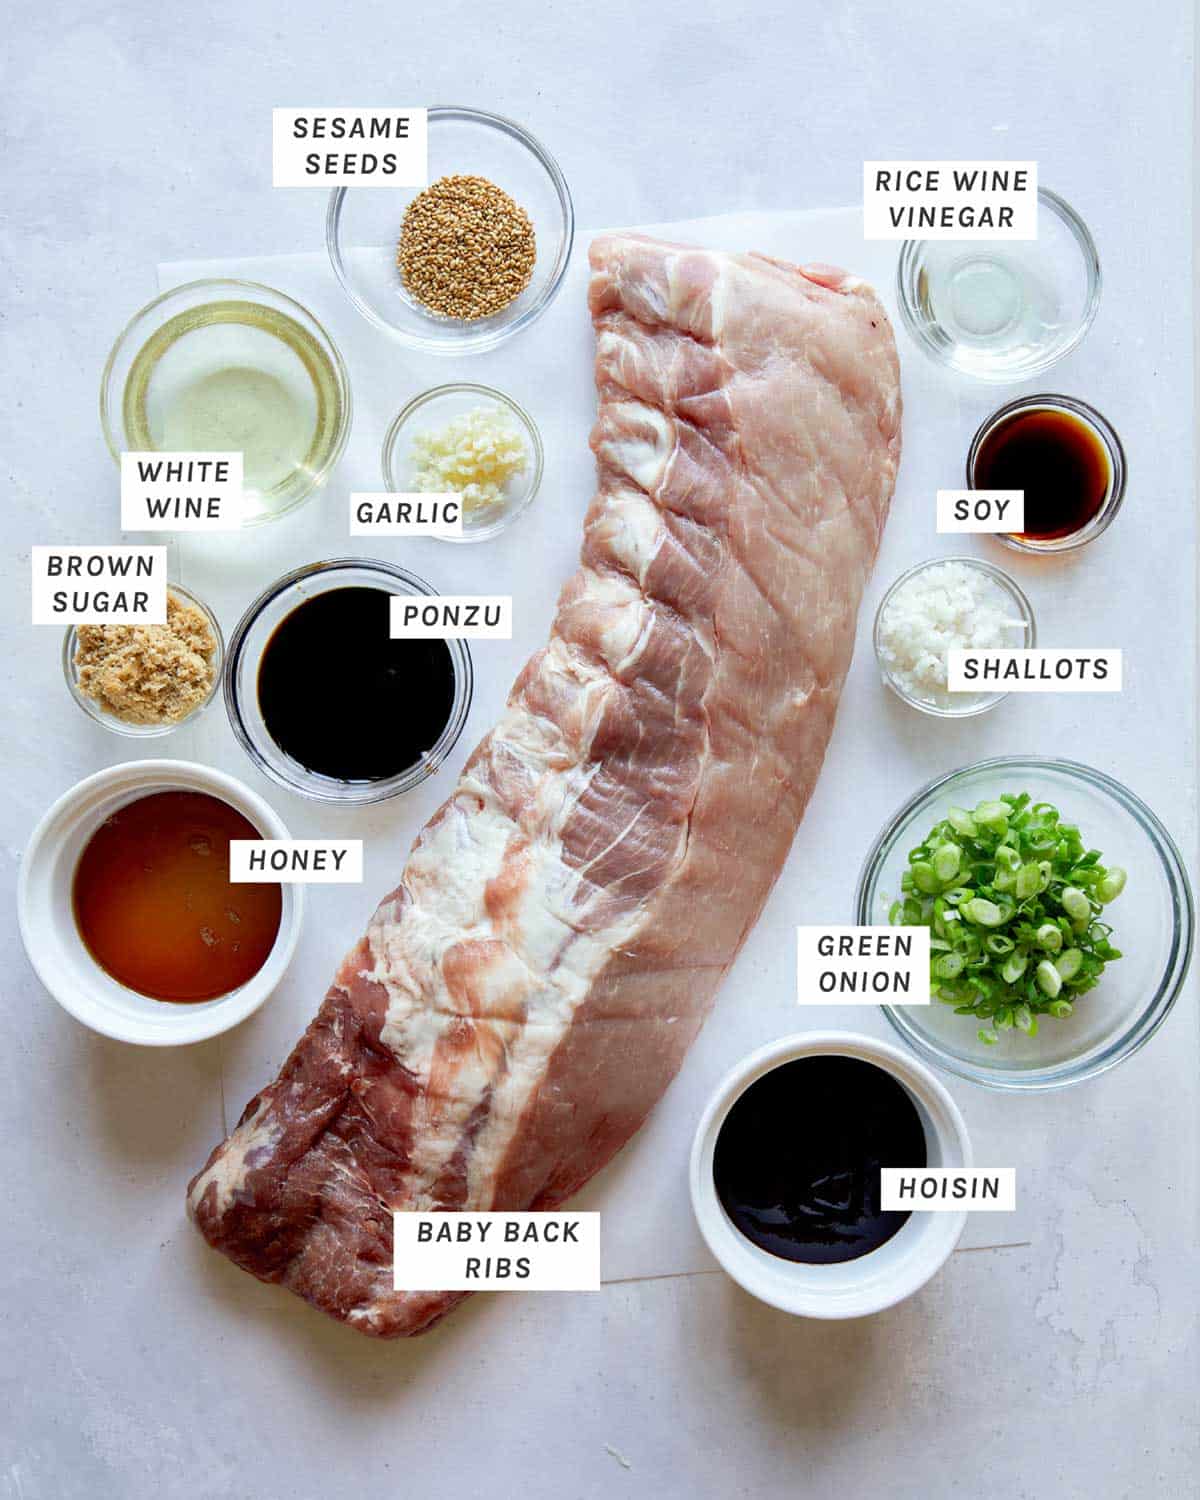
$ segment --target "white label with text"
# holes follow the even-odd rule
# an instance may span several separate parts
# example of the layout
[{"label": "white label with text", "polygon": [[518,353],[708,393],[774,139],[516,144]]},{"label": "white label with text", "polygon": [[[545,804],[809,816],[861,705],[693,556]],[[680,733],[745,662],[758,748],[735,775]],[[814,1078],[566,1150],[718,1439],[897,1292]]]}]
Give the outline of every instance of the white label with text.
[{"label": "white label with text", "polygon": [[396,639],[512,639],[512,596],[449,596],[393,595],[390,601],[390,636]]},{"label": "white label with text", "polygon": [[971,1211],[1014,1212],[1016,1207],[1015,1168],[926,1168],[917,1169],[885,1168],[881,1169],[881,1207],[884,1212],[912,1210],[927,1211]]},{"label": "white label with text", "polygon": [[918,926],[875,927],[846,925],[842,926],[800,926],[797,930],[797,996],[799,1005],[880,1004],[924,1005],[930,1003],[930,928]]},{"label": "white label with text", "polygon": [[953,648],[947,651],[947,683],[949,692],[1120,692],[1123,685],[1122,651],[1118,649],[993,648],[976,650]]},{"label": "white label with text", "polygon": [[290,839],[286,840],[230,840],[229,877],[232,883],[361,883],[363,879],[363,840]]},{"label": "white label with text", "polygon": [[1024,490],[946,490],[938,489],[937,493],[936,528],[939,534],[1021,533],[1024,528]]},{"label": "white label with text", "polygon": [[427,110],[423,108],[274,108],[272,114],[273,138],[273,186],[282,187],[374,185],[424,188],[428,179]]},{"label": "white label with text", "polygon": [[32,623],[58,625],[101,624],[142,625],[166,623],[167,577],[167,549],[163,546],[114,545],[110,546],[34,546],[31,550],[32,576]]},{"label": "white label with text", "polygon": [[430,537],[461,537],[463,533],[462,501],[459,493],[355,492],[350,495],[349,528],[351,536]]},{"label": "white label with text", "polygon": [[397,1291],[544,1290],[554,1291],[584,1291],[600,1289],[600,1214],[596,1212],[399,1212],[394,1212],[394,1286]]},{"label": "white label with text", "polygon": [[864,161],[864,237],[869,240],[1037,240],[1037,163],[1033,161],[900,161]]},{"label": "white label with text", "polygon": [[163,530],[173,532],[240,530],[243,514],[243,453],[134,451],[121,454],[121,528],[125,531]]}]

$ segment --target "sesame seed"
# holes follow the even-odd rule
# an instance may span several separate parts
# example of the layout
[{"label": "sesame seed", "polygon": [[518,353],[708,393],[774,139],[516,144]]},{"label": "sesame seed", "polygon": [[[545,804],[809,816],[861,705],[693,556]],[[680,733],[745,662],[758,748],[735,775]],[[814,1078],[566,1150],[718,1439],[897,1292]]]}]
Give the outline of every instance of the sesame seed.
[{"label": "sesame seed", "polygon": [[429,310],[448,317],[471,320],[488,316],[511,304],[529,285],[536,259],[535,233],[528,214],[506,193],[486,178],[469,175],[443,176],[413,198],[405,211],[396,259],[406,289]]}]

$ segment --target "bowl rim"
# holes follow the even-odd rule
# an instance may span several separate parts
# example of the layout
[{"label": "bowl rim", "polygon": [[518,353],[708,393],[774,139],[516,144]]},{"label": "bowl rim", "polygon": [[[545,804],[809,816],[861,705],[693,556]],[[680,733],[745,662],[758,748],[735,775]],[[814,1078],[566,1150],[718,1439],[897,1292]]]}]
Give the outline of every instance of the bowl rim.
[{"label": "bowl rim", "polygon": [[119,465],[123,450],[109,418],[110,391],[118,358],[141,322],[165,303],[177,298],[220,288],[262,294],[280,301],[302,316],[294,321],[307,320],[315,331],[334,368],[341,397],[341,418],[336,438],[324,463],[310,474],[307,486],[286,507],[243,522],[243,530],[265,525],[291,514],[315,495],[328,480],[344,452],[353,424],[353,395],[347,367],[337,343],[324,325],[309,308],[287,293],[268,284],[237,277],[203,277],[168,288],[135,311],[114,339],[102,371],[99,398],[100,418],[106,444],[114,461]]},{"label": "bowl rim", "polygon": [[967,554],[952,554],[944,556],[934,556],[912,566],[900,574],[886,590],[875,613],[872,631],[872,642],[877,665],[885,685],[904,703],[932,717],[954,721],[971,718],[988,711],[1011,695],[1007,692],[977,695],[980,701],[958,710],[945,708],[914,697],[902,689],[882,659],[880,647],[880,635],[884,610],[898,589],[911,578],[928,568],[942,563],[958,563],[985,573],[1014,599],[1017,606],[1024,613],[1027,635],[1023,648],[1034,649],[1037,643],[1036,616],[1031,601],[1012,575],[988,560]]},{"label": "bowl rim", "polygon": [[293,778],[263,754],[245,721],[237,679],[239,664],[248,636],[263,611],[283,594],[304,580],[339,571],[361,570],[406,586],[406,592],[437,598],[439,592],[423,578],[398,564],[369,557],[345,556],[303,564],[276,579],[249,604],[232,633],[226,654],[223,678],[224,699],[231,728],[244,751],[259,770],[277,784],[312,801],[337,806],[363,806],[382,802],[415,788],[438,771],[459,740],[473,703],[474,680],[473,661],[467,639],[449,637],[446,642],[453,658],[456,682],[454,706],[436,745],[422,761],[379,783],[344,783],[354,791],[335,793]]},{"label": "bowl rim", "polygon": [[1083,547],[1104,533],[1120,511],[1126,490],[1129,462],[1117,431],[1098,409],[1079,398],[1052,392],[1043,392],[1018,397],[996,409],[979,424],[969,446],[965,468],[967,488],[975,488],[975,467],[980,446],[991,433],[1023,412],[1049,410],[1062,411],[1092,429],[1108,455],[1110,471],[1110,487],[1102,508],[1083,528],[1064,537],[1043,541],[1028,541],[1016,533],[995,533],[996,540],[1015,551],[1030,556],[1062,555]]},{"label": "bowl rim", "polygon": [[[781,1311],[824,1321],[864,1316],[885,1310],[916,1292],[938,1272],[956,1248],[968,1220],[967,1210],[931,1213],[924,1253],[897,1267],[889,1279],[870,1284],[870,1271],[879,1265],[872,1252],[837,1266],[838,1274],[852,1278],[856,1267],[864,1269],[864,1287],[823,1289],[797,1277],[793,1288],[784,1289],[789,1261],[744,1251],[747,1243],[727,1218],[712,1180],[712,1158],[719,1130],[736,1102],[757,1079],[790,1061],[811,1056],[848,1056],[872,1063],[896,1079],[925,1110],[941,1147],[960,1157],[956,1165],[966,1170],[974,1164],[973,1150],[965,1119],[947,1088],[925,1063],[892,1041],[849,1030],[831,1029],[791,1033],[769,1042],[743,1057],[724,1074],[707,1100],[694,1134],[688,1161],[689,1190],[694,1216],[706,1245],[724,1271],[747,1292]],[[827,1268],[805,1266],[820,1277]]]},{"label": "bowl rim", "polygon": [[1070,232],[1080,252],[1087,285],[1086,301],[1081,315],[1069,339],[1049,350],[1037,361],[1012,372],[968,370],[949,357],[946,350],[931,341],[926,334],[926,321],[918,317],[911,303],[909,287],[920,250],[928,241],[916,239],[903,241],[898,258],[895,286],[901,319],[911,337],[926,354],[944,367],[985,384],[1014,384],[1037,377],[1074,351],[1090,331],[1098,312],[1103,282],[1101,265],[1094,239],[1085,221],[1066,199],[1052,189],[1038,186],[1039,207],[1048,207]]},{"label": "bowl rim", "polygon": [[[327,205],[325,226],[327,251],[336,278],[353,305],[370,322],[411,349],[453,357],[491,351],[537,319],[557,296],[569,263],[575,234],[574,206],[566,180],[556,159],[526,128],[507,116],[460,105],[429,106],[426,119],[431,127],[436,121],[466,121],[501,131],[523,145],[541,165],[555,189],[562,218],[561,236],[551,273],[537,298],[508,324],[451,339],[411,333],[396,326],[355,290],[348,275],[342,251],[341,223],[348,187],[333,187]],[[464,326],[460,320],[450,320],[445,326],[457,329]]]},{"label": "bowl rim", "polygon": [[1185,864],[1176,842],[1156,814],[1138,796],[1113,777],[1086,764],[1062,757],[1022,754],[989,757],[940,774],[921,786],[890,816],[871,845],[861,867],[854,900],[855,921],[859,925],[882,925],[872,919],[870,893],[883,859],[907,818],[962,776],[1002,769],[1049,769],[1081,781],[1106,794],[1135,819],[1149,837],[1163,863],[1172,897],[1172,933],[1165,968],[1152,996],[1118,1035],[1081,1066],[1079,1060],[1016,1072],[1004,1072],[958,1057],[940,1047],[910,1024],[903,1008],[884,1005],[880,1008],[898,1034],[921,1058],[946,1072],[999,1093],[1041,1093],[1072,1086],[1102,1074],[1142,1048],[1157,1031],[1173,1007],[1187,979],[1194,948],[1195,906]]},{"label": "bowl rim", "polygon": [[233,1028],[260,1008],[282,980],[294,956],[303,923],[304,887],[293,883],[282,885],[283,907],[277,938],[261,969],[242,986],[201,1006],[179,1005],[159,1013],[173,1017],[168,1027],[150,1034],[139,1033],[135,1022],[113,1020],[102,1011],[93,1014],[74,985],[62,984],[36,930],[32,886],[47,840],[62,825],[71,830],[87,815],[93,798],[112,789],[128,789],[130,801],[138,800],[140,787],[146,787],[144,795],[171,789],[204,791],[244,812],[263,837],[289,839],[291,835],[283,819],[258,793],[230,774],[198,762],[165,758],[120,762],[84,777],[57,797],[36,824],[25,845],[17,886],[18,927],[28,960],[44,989],[62,1009],[91,1030],[114,1040],[149,1047],[183,1046],[210,1039]]},{"label": "bowl rim", "polygon": [[505,392],[482,383],[466,381],[453,381],[428,388],[406,402],[389,425],[382,444],[381,459],[384,482],[389,492],[403,491],[397,484],[393,464],[396,445],[408,421],[423,407],[445,397],[463,394],[472,394],[500,403],[512,412],[528,437],[532,458],[532,472],[525,494],[518,503],[493,522],[467,532],[465,525],[461,535],[440,535],[434,539],[457,544],[473,544],[487,540],[506,531],[528,510],[540,489],[544,470],[544,448],[538,427],[528,410]]},{"label": "bowl rim", "polygon": [[62,655],[64,674],[71,697],[88,717],[106,729],[123,737],[140,740],[158,739],[186,726],[193,725],[215,700],[220,690],[224,672],[225,644],[219,621],[210,606],[195,593],[179,583],[167,582],[167,594],[175,593],[202,611],[214,635],[213,676],[205,699],[183,718],[166,724],[143,725],[126,722],[107,712],[80,690],[76,678],[74,662],[78,625],[68,626],[65,631]]}]

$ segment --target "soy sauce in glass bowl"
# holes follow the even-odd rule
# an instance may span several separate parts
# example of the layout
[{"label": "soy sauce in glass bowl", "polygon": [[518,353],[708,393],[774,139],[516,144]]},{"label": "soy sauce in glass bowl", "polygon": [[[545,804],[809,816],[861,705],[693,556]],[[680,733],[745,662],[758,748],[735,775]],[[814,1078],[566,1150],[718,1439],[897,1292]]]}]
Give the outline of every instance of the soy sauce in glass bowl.
[{"label": "soy sauce in glass bowl", "polygon": [[1032,553],[1054,553],[1074,550],[1095,539],[1113,522],[1122,504],[1126,483],[1126,457],[1117,433],[1098,410],[1075,398],[1053,393],[1023,397],[998,409],[977,429],[968,454],[966,473],[968,488],[1024,491],[1024,529],[1019,533],[998,533],[998,540],[1016,550]]}]

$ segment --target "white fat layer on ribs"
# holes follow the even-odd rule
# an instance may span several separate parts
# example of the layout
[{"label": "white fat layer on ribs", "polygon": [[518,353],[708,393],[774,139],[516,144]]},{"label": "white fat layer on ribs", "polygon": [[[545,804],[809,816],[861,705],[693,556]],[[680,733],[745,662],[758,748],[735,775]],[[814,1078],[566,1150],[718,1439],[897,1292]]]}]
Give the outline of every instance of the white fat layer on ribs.
[{"label": "white fat layer on ribs", "polygon": [[602,529],[602,534],[613,556],[644,586],[650,566],[667,534],[660,511],[643,493],[633,489],[623,489],[607,494]]},{"label": "white fat layer on ribs", "polygon": [[724,330],[724,317],[727,298],[727,273],[726,264],[722,261],[709,293],[710,311],[710,329],[709,336],[712,342],[718,344],[722,341]]},{"label": "white fat layer on ribs", "polygon": [[[680,277],[681,256],[673,255],[665,260],[665,270],[668,293],[668,306],[665,321],[687,328],[688,320],[683,315],[686,302],[689,294],[686,276]],[[726,295],[726,272],[722,262],[708,291],[709,328],[706,336],[713,342],[719,342],[723,330]]]},{"label": "white fat layer on ribs", "polygon": [[604,661],[615,676],[619,677],[635,666],[654,623],[654,613],[639,588],[623,576],[599,573],[591,569],[583,569],[587,586],[572,607],[594,612],[598,618],[596,645]]},{"label": "white fat layer on ribs", "polygon": [[636,401],[611,403],[605,409],[604,435],[598,446],[598,456],[619,472],[627,474],[641,490],[654,495],[675,449],[676,439],[673,423],[661,412]]},{"label": "white fat layer on ribs", "polygon": [[211,1166],[197,1178],[189,1194],[189,1206],[196,1211],[209,1185],[215,1185],[214,1209],[217,1215],[224,1215],[232,1205],[253,1163],[248,1159],[255,1151],[272,1148],[283,1133],[278,1125],[264,1118],[268,1105],[264,1099],[252,1116],[235,1130]]},{"label": "white fat layer on ribs", "polygon": [[[499,1169],[520,1121],[545,1076],[548,1063],[592,989],[595,978],[614,953],[633,944],[645,916],[641,905],[634,904],[622,915],[597,931],[572,931],[559,948],[542,982],[529,994],[525,1023],[507,1039],[506,1067],[494,1084],[487,1117],[474,1141],[467,1162],[467,1208],[485,1209],[494,1199]],[[522,894],[519,924],[522,931],[535,932],[541,927],[547,895],[542,866]],[[547,850],[544,871],[553,887],[557,885],[556,857]],[[631,832],[641,813],[634,813],[620,830],[614,830],[614,844]],[[577,891],[588,891],[584,872],[565,872]],[[686,846],[686,825],[678,832],[677,853]]]}]

